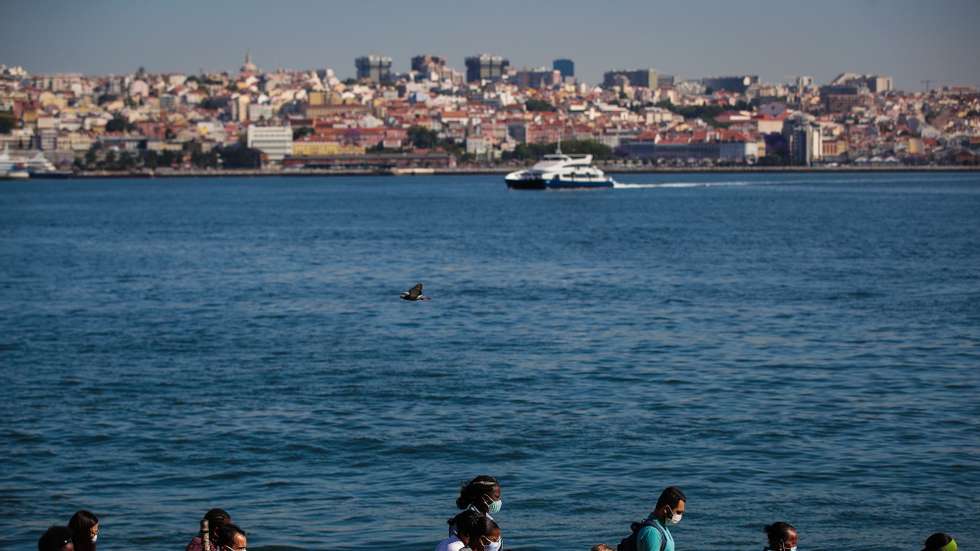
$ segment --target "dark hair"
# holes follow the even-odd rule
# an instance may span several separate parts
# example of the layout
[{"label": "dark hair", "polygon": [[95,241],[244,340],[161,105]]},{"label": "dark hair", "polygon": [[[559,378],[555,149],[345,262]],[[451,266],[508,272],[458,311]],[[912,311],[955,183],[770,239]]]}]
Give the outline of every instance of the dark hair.
[{"label": "dark hair", "polygon": [[486,512],[487,506],[484,497],[492,494],[494,488],[500,485],[497,479],[488,475],[481,475],[476,477],[467,483],[462,485],[460,490],[460,494],[456,501],[457,509],[465,509],[472,506],[480,510]]},{"label": "dark hair", "polygon": [[203,517],[208,520],[209,526],[216,525],[223,525],[231,519],[230,515],[225,510],[218,508],[211,508]]},{"label": "dark hair", "polygon": [[458,530],[460,538],[467,537],[467,548],[483,550],[484,546],[481,540],[482,537],[488,537],[495,529],[499,530],[497,523],[484,515],[479,515],[473,524],[464,531]]},{"label": "dark hair", "polygon": [[945,533],[935,533],[930,535],[925,542],[923,551],[938,551],[950,543],[953,539],[951,536]]},{"label": "dark hair", "polygon": [[216,546],[229,545],[233,545],[235,536],[238,534],[247,537],[246,532],[233,523],[228,523],[223,525],[218,533],[217,541],[215,543]]},{"label": "dark hair", "polygon": [[786,544],[789,539],[790,534],[797,531],[794,527],[788,523],[779,521],[764,527],[764,531],[766,532],[770,549],[777,549]]},{"label": "dark hair", "polygon": [[676,508],[680,501],[686,501],[687,499],[685,495],[681,489],[675,486],[669,486],[663,490],[656,504],[655,509],[660,509],[662,506],[667,505],[672,509]]},{"label": "dark hair", "polygon": [[73,541],[71,529],[66,526],[51,526],[46,531],[38,540],[38,551],[59,551],[65,545]]},{"label": "dark hair", "polygon": [[458,536],[467,535],[472,532],[479,522],[485,518],[483,514],[472,509],[466,509],[447,521],[451,528]]},{"label": "dark hair", "polygon": [[225,510],[218,508],[211,508],[203,517],[208,521],[208,529],[211,534],[218,535],[222,527],[231,522],[231,517]]},{"label": "dark hair", "polygon": [[76,551],[94,551],[97,545],[90,540],[90,530],[99,523],[98,517],[90,511],[84,510],[79,510],[73,515],[69,521],[68,526],[72,532],[74,544]]}]

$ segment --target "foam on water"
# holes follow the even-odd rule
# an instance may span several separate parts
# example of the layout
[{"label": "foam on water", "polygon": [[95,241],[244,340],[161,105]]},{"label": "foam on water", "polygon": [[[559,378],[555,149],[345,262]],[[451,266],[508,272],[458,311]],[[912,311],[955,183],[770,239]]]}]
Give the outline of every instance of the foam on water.
[{"label": "foam on water", "polygon": [[738,181],[695,182],[669,182],[647,183],[630,183],[617,181],[613,184],[615,189],[645,189],[668,188],[684,188],[707,187],[724,187],[754,185],[764,185],[760,182]]}]

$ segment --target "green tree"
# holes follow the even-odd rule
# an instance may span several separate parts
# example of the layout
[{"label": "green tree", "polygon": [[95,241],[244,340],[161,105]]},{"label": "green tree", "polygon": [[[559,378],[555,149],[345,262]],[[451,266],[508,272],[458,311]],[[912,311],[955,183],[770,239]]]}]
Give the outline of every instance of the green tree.
[{"label": "green tree", "polygon": [[157,151],[153,150],[149,150],[144,153],[143,163],[145,167],[154,170],[158,168],[159,164],[159,155]]},{"label": "green tree", "polygon": [[527,160],[531,155],[530,151],[527,145],[523,143],[519,143],[512,152],[506,152],[502,154],[502,159],[506,161],[509,160]]},{"label": "green tree", "polygon": [[546,101],[538,99],[533,98],[529,99],[525,102],[525,107],[527,111],[532,112],[552,112],[556,110],[554,106],[550,103]]},{"label": "green tree", "polygon": [[208,152],[194,151],[191,156],[191,162],[193,166],[200,168],[215,168],[218,164],[218,155],[216,151],[213,150]]},{"label": "green tree", "polygon": [[12,109],[7,111],[0,111],[0,134],[8,134],[15,127],[16,121],[13,114]]},{"label": "green tree", "polygon": [[132,153],[128,151],[124,151],[120,156],[118,163],[118,167],[123,170],[128,170],[136,166],[136,158]]},{"label": "green tree", "polygon": [[223,166],[227,168],[261,168],[261,152],[255,149],[248,148],[240,144],[232,146],[226,147],[218,151],[223,161]]},{"label": "green tree", "polygon": [[179,156],[174,152],[170,150],[165,150],[160,154],[159,163],[162,166],[171,167],[179,160]]},{"label": "green tree", "polygon": [[438,134],[434,131],[420,126],[413,126],[408,129],[408,137],[410,141],[415,148],[426,149],[430,149],[439,144]]},{"label": "green tree", "polygon": [[128,124],[126,119],[116,114],[106,125],[106,132],[123,132],[127,130]]}]

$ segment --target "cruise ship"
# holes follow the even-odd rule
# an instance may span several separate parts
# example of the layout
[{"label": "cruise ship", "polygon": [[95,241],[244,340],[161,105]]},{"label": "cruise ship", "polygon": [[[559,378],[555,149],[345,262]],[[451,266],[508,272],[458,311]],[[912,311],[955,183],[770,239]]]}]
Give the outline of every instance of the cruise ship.
[{"label": "cruise ship", "polygon": [[546,155],[537,163],[528,169],[513,172],[506,175],[505,180],[509,189],[532,189],[536,190],[555,189],[576,189],[609,188],[613,187],[615,182],[612,177],[607,176],[599,169],[592,165],[592,155],[571,155],[562,153],[559,147],[555,154]]}]

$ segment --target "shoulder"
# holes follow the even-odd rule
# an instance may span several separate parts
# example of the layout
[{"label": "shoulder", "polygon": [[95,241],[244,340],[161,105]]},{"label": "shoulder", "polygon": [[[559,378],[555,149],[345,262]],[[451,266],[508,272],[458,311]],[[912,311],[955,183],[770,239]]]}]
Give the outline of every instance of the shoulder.
[{"label": "shoulder", "polygon": [[466,546],[455,536],[450,536],[439,543],[436,548],[436,551],[459,551]]},{"label": "shoulder", "polygon": [[[637,533],[637,542],[644,542],[657,545],[656,549],[659,549],[659,543],[661,539],[661,535],[660,531],[650,524],[646,524],[639,529]],[[649,547],[654,547],[653,545]]]}]

